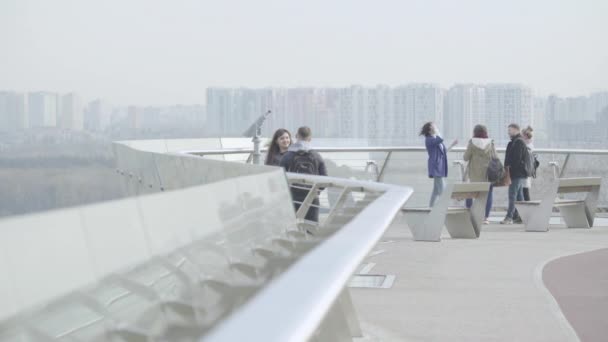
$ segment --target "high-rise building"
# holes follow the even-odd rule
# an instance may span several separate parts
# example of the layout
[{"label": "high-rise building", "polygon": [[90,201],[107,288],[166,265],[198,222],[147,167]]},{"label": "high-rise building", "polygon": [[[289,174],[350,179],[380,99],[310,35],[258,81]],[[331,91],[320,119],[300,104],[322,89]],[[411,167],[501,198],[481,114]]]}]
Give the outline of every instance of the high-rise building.
[{"label": "high-rise building", "polygon": [[608,107],[608,92],[597,92],[591,94],[589,98],[589,115],[591,120],[597,120],[598,116],[605,111]]},{"label": "high-rise building", "polygon": [[391,126],[390,119],[393,106],[393,95],[392,90],[390,87],[383,85],[379,85],[374,88],[369,88],[367,94],[368,98],[367,102],[367,106],[364,110],[367,114],[363,123],[367,130],[367,135],[363,138],[376,139],[388,139],[393,138],[387,133]]},{"label": "high-rise building", "polygon": [[35,92],[28,94],[28,104],[29,122],[31,127],[57,127],[57,94],[46,92]]},{"label": "high-rise building", "polygon": [[443,102],[443,93],[438,85],[421,83],[422,84],[410,84],[403,86],[397,87],[393,89],[393,105],[392,114],[389,119],[392,124],[392,130],[388,133],[392,137],[403,139],[408,142],[413,142],[418,141],[418,134],[424,123],[430,121],[435,122],[438,127],[442,130]]},{"label": "high-rise building", "polygon": [[26,95],[22,93],[10,92],[0,92],[0,131],[11,131],[25,129],[29,127],[28,107],[28,103]]},{"label": "high-rise building", "polygon": [[127,109],[127,115],[126,119],[127,127],[131,132],[129,133],[134,133],[141,129],[143,125],[143,116],[144,108],[135,106],[129,106]]},{"label": "high-rise building", "polygon": [[508,140],[506,133],[507,126],[511,123],[518,123],[520,126],[533,125],[532,117],[533,105],[531,89],[522,85],[516,84],[489,84],[484,86],[485,90],[485,118],[490,134],[498,140],[504,141]]},{"label": "high-rise building", "polygon": [[547,119],[546,115],[547,107],[547,98],[543,97],[534,97],[533,102],[533,112],[532,119],[536,133],[541,132],[545,132],[547,128]]},{"label": "high-rise building", "polygon": [[446,137],[452,138],[465,139],[471,137],[474,126],[478,124],[488,125],[485,116],[485,90],[482,86],[471,84],[456,84],[447,91],[443,116],[444,133]]},{"label": "high-rise building", "polygon": [[66,129],[73,130],[83,130],[84,126],[84,116],[82,103],[80,98],[77,94],[73,93],[69,93],[61,97],[60,104],[59,106],[60,110],[58,113],[58,119],[59,127]]},{"label": "high-rise building", "polygon": [[112,109],[111,105],[106,101],[98,99],[89,103],[87,107],[86,111],[84,115],[84,128],[89,131],[100,132],[105,131],[109,127],[111,123]]}]

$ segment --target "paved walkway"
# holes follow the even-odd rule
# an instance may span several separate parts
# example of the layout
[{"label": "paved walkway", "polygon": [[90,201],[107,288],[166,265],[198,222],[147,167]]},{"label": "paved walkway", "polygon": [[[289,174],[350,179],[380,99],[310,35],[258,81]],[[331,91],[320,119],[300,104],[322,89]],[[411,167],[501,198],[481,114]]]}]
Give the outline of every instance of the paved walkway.
[{"label": "paved walkway", "polygon": [[368,258],[367,262],[377,263],[369,274],[396,274],[396,281],[391,289],[352,289],[353,299],[366,334],[365,341],[577,341],[578,337],[562,313],[556,301],[544,285],[542,279],[542,269],[546,263],[558,257],[608,247],[608,222],[600,223],[605,226],[588,229],[568,229],[562,226],[554,226],[546,233],[523,232],[523,226],[508,226],[492,225],[485,227],[479,240],[454,240],[446,236],[440,243],[412,241],[410,233],[401,217],[391,227],[383,239],[395,242],[379,244],[376,249],[384,252]]},{"label": "paved walkway", "polygon": [[608,340],[608,248],[600,250],[578,254],[557,259],[547,264],[543,271],[543,278],[544,282],[559,304],[562,311],[575,330],[582,341],[591,341],[604,342]]}]

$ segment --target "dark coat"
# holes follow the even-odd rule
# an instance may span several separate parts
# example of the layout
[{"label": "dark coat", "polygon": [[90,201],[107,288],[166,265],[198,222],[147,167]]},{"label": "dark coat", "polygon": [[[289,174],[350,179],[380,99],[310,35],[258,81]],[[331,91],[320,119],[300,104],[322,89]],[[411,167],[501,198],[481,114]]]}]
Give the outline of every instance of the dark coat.
[{"label": "dark coat", "polygon": [[281,152],[274,154],[271,158],[271,159],[267,165],[278,166],[280,166],[280,162],[282,158],[287,152]]},{"label": "dark coat", "polygon": [[430,178],[437,177],[448,177],[447,149],[443,143],[443,139],[439,136],[426,136],[425,143],[429,158],[428,159],[428,175]]},{"label": "dark coat", "polygon": [[504,166],[509,167],[510,171],[510,178],[526,178],[530,176],[527,172],[525,166],[525,154],[527,149],[527,145],[519,134],[511,138],[511,140],[508,144],[506,149]]},{"label": "dark coat", "polygon": [[[288,171],[292,165],[297,152],[302,150],[310,152],[314,159],[318,167],[317,169],[318,175],[327,176],[327,171],[325,163],[321,155],[315,151],[311,150],[306,143],[296,142],[295,144],[291,145],[287,153],[284,154],[280,161],[280,166]],[[291,188],[292,198],[294,202],[294,206],[296,211],[300,208],[300,203],[304,201],[309,192],[306,188],[310,188],[310,186],[299,184],[295,184],[297,188],[293,187]],[[318,222],[319,218],[319,200],[317,196],[313,201],[313,206],[310,207],[305,217],[306,220]],[[321,188],[319,190],[321,191],[325,188]]]}]

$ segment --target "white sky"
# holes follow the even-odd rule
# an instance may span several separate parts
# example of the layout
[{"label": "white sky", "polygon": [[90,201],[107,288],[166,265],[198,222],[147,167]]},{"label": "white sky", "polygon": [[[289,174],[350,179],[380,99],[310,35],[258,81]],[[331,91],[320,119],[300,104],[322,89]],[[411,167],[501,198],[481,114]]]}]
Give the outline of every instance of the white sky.
[{"label": "white sky", "polygon": [[396,85],[411,82],[438,82],[445,88],[457,82],[519,82],[529,85],[539,94],[557,93],[564,96],[584,95],[592,91],[608,89],[608,0],[602,0],[364,0],[218,0],[214,1],[196,0],[154,1],[150,0],[0,0],[0,90],[28,90],[77,91],[87,99],[103,97],[116,104],[175,104],[204,103],[207,86],[343,86],[353,84],[371,85],[380,84]]}]

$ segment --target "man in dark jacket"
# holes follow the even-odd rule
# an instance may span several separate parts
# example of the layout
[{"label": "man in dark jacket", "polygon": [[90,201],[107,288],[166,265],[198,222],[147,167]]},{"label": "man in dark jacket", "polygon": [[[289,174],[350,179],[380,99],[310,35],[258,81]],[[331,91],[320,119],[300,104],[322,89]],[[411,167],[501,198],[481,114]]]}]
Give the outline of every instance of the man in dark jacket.
[{"label": "man in dark jacket", "polygon": [[[291,145],[286,154],[281,158],[280,166],[284,168],[288,172],[316,175],[327,176],[327,172],[324,160],[320,154],[310,149],[310,143],[312,136],[310,127],[300,127],[297,132],[297,142]],[[297,188],[292,187],[291,190],[296,212],[308,194],[310,186],[299,184],[294,184]],[[316,195],[311,206],[306,214],[305,219],[311,221],[318,222],[319,218],[319,199]]]},{"label": "man in dark jacket", "polygon": [[500,224],[510,224],[517,223],[521,223],[521,219],[518,214],[515,208],[515,201],[523,201],[523,188],[529,175],[525,165],[526,161],[527,146],[520,133],[520,129],[519,125],[513,123],[508,126],[508,133],[511,139],[507,146],[506,150],[504,166],[509,169],[511,180],[508,191],[508,210],[505,218]]}]

